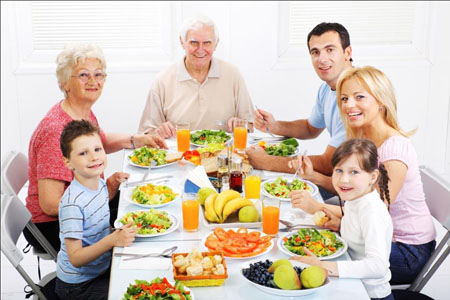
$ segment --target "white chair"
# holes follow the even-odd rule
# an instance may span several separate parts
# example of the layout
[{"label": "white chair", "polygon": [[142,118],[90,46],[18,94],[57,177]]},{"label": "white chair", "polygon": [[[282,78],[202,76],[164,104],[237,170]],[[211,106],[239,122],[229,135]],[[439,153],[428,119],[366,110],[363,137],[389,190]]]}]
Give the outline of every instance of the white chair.
[{"label": "white chair", "polygon": [[[23,153],[19,152],[11,151],[6,157],[2,165],[2,174],[1,181],[2,195],[11,196],[11,200],[21,201],[18,196],[19,192],[28,180],[28,159]],[[54,260],[56,263],[57,257],[57,253],[51,245],[35,225],[31,221],[26,224],[27,229],[30,231],[46,252],[39,251],[33,248],[33,254],[45,260]]]},{"label": "white chair", "polygon": [[[31,215],[30,213],[19,199],[14,200],[12,195],[1,195],[1,250],[7,258],[20,274],[38,297],[40,300],[46,300],[47,298],[42,291],[40,286],[46,285],[42,281],[36,284],[22,267],[20,263],[23,259],[23,255],[16,245],[18,239],[23,230],[28,223],[31,222]],[[44,279],[47,281],[49,277],[47,275]],[[52,278],[56,274],[51,274]]]},{"label": "white chair", "polygon": [[392,289],[406,289],[413,292],[420,292],[439,267],[448,256],[450,252],[450,183],[430,169],[424,166],[420,166],[420,172],[427,204],[432,216],[443,226],[446,231],[445,235],[436,247],[431,256],[411,285],[393,285]]}]

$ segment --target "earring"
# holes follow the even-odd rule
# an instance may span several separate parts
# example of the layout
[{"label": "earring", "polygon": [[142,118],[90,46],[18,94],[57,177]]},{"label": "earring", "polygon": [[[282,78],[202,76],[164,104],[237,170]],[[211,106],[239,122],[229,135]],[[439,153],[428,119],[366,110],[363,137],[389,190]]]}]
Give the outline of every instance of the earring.
[{"label": "earring", "polygon": [[380,113],[383,109],[383,107],[381,105],[379,108]]}]

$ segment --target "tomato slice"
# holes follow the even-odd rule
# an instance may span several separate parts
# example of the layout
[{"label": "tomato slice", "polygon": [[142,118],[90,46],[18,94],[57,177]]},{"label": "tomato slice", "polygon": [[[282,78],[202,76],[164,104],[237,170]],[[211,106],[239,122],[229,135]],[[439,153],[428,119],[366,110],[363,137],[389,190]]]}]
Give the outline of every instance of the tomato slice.
[{"label": "tomato slice", "polygon": [[244,247],[247,247],[247,241],[245,239],[241,238],[236,238],[232,240],[231,244],[236,247],[240,248]]},{"label": "tomato slice", "polygon": [[240,253],[237,247],[235,247],[228,245],[226,245],[222,248],[225,250],[229,252],[234,254],[238,254]]},{"label": "tomato slice", "polygon": [[247,236],[246,239],[248,242],[252,242],[254,243],[258,242],[259,238],[261,233],[257,231],[252,231],[254,232],[250,232]]},{"label": "tomato slice", "polygon": [[205,246],[211,249],[215,250],[221,248],[221,244],[220,241],[216,240],[208,240],[205,242]]},{"label": "tomato slice", "polygon": [[266,235],[266,236],[259,237],[259,244],[270,242],[272,238],[270,236]]},{"label": "tomato slice", "polygon": [[247,228],[239,228],[237,231],[238,234],[241,235],[247,235],[248,233],[248,232]]},{"label": "tomato slice", "polygon": [[217,227],[214,229],[214,233],[220,241],[227,240],[225,239],[229,238],[229,236],[227,232],[222,228],[221,227]]}]

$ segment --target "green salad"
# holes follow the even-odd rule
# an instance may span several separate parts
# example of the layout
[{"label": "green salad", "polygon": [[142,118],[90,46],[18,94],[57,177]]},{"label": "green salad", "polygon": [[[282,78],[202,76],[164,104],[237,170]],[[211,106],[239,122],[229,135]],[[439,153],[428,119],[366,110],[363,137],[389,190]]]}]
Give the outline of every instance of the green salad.
[{"label": "green salad", "polygon": [[145,280],[135,280],[135,284],[130,284],[127,289],[126,293],[124,295],[123,300],[187,300],[191,300],[192,298],[190,291],[186,290],[185,289],[183,284],[177,280],[175,281],[175,285],[172,285],[165,277],[162,279],[158,277],[149,282]]},{"label": "green salad", "polygon": [[145,146],[138,149],[135,149],[132,154],[128,156],[132,163],[142,166],[151,166],[151,160],[155,161],[157,166],[166,164],[166,160],[165,159],[167,152],[164,150],[157,149],[151,148]]},{"label": "green salad", "polygon": [[274,182],[268,182],[264,183],[264,188],[266,192],[273,196],[281,198],[288,198],[291,191],[298,190],[307,190],[312,192],[312,188],[305,182],[298,179],[294,179],[289,185],[287,180],[282,178],[283,177],[278,177]]},{"label": "green salad", "polygon": [[163,185],[156,185],[149,183],[148,184],[140,186],[135,187],[132,192],[132,200],[137,203],[141,204],[152,205],[162,204],[170,202],[174,200],[179,194],[173,192],[173,191],[170,187]]},{"label": "green salad", "polygon": [[299,144],[295,138],[290,138],[286,140],[285,140],[278,144],[265,144],[264,147],[265,151],[270,155],[279,156],[284,156],[284,157],[292,155],[296,153],[297,148]]},{"label": "green salad", "polygon": [[335,233],[328,230],[323,230],[319,231],[313,228],[301,228],[298,232],[290,237],[289,238],[285,237],[283,241],[283,244],[289,251],[299,255],[305,255],[303,247],[305,247],[312,252],[318,257],[322,257],[329,256],[337,252],[339,249],[344,247],[343,243],[337,239]]},{"label": "green salad", "polygon": [[129,212],[123,217],[118,221],[124,225],[130,223],[134,224],[137,228],[137,234],[149,235],[161,233],[165,232],[172,226],[172,222],[169,218],[167,212],[157,210],[152,208],[148,211],[139,211]]},{"label": "green salad", "polygon": [[190,139],[192,143],[199,145],[207,145],[211,143],[215,143],[217,144],[224,143],[230,139],[231,138],[225,131],[221,130],[198,130],[198,131],[191,133]]}]

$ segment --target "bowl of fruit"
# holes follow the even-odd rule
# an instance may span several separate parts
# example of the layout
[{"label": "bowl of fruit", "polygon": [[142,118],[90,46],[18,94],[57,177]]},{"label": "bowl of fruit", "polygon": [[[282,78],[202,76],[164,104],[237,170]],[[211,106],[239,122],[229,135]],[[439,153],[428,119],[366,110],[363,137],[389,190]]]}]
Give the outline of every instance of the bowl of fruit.
[{"label": "bowl of fruit", "polygon": [[311,266],[292,260],[284,259],[280,259],[273,262],[268,259],[264,261],[257,261],[247,262],[241,265],[241,272],[242,277],[257,288],[267,293],[282,296],[293,297],[306,295],[314,293],[326,287],[329,283],[328,272],[324,269],[318,266]]}]

